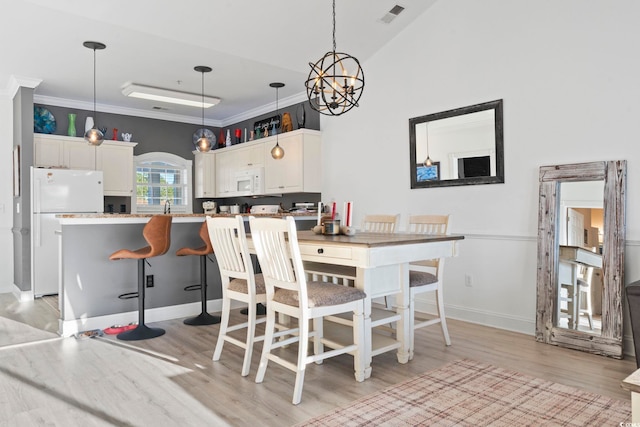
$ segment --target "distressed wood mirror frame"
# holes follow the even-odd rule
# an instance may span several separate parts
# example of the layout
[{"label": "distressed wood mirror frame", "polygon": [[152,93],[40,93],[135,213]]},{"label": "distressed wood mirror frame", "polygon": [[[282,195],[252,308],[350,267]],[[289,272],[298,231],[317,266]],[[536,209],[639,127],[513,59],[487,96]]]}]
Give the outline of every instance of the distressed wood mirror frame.
[{"label": "distressed wood mirror frame", "polygon": [[[620,359],[623,357],[622,348],[622,332],[623,322],[622,301],[624,269],[626,162],[620,160],[550,166],[541,166],[539,177],[539,189],[537,294],[536,340],[542,342]],[[559,246],[558,242],[559,192],[561,182],[593,181],[604,180],[604,209],[602,269],[603,275],[602,318],[602,332],[600,336],[581,331],[557,327],[556,306],[558,299],[558,266]]]},{"label": "distressed wood mirror frame", "polygon": [[[504,183],[504,162],[503,119],[503,99],[487,102],[409,119],[410,151],[410,176],[412,189],[436,187],[470,185]],[[422,181],[418,179],[418,170],[424,158],[417,159],[418,146],[417,126],[427,122],[432,126],[439,122],[441,123],[451,118],[470,115],[475,113],[484,112],[489,110],[493,111],[493,136],[494,140],[490,150],[494,153],[495,172],[487,176],[479,176],[460,178],[448,178],[440,174],[440,163],[447,161],[447,156],[440,159],[433,159],[438,163],[437,172],[437,178]],[[449,151],[446,144],[441,144],[442,150]],[[470,122],[460,126],[468,126]],[[426,154],[429,155],[429,149]]]}]

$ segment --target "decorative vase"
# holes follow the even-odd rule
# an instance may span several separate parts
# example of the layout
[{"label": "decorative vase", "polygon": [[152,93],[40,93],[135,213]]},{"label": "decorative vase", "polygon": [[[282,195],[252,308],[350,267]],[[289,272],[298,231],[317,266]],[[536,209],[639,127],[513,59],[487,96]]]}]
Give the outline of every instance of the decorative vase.
[{"label": "decorative vase", "polygon": [[113,128],[112,136],[112,140],[117,141],[118,139],[118,130],[117,128]]},{"label": "decorative vase", "polygon": [[226,138],[226,146],[228,147],[232,145],[230,133],[230,131],[231,130],[227,129]]},{"label": "decorative vase", "polygon": [[272,124],[272,128],[270,134],[272,136],[273,136],[277,134],[276,125],[275,123]]},{"label": "decorative vase", "polygon": [[94,121],[93,117],[89,116],[86,118],[85,125],[85,133],[94,127]]},{"label": "decorative vase", "polygon": [[75,125],[76,118],[76,114],[72,113],[69,113],[68,116],[69,122],[67,134],[69,136],[74,137],[77,135],[76,132],[76,123]]},{"label": "decorative vase", "polygon": [[304,128],[306,120],[306,114],[305,109],[303,104],[300,104],[298,108],[297,107],[296,115],[298,127],[300,129]]}]

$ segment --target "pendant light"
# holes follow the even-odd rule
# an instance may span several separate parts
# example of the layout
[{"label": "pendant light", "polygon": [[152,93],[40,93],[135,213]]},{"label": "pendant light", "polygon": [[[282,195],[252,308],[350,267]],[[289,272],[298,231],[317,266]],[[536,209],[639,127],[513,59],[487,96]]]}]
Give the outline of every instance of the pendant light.
[{"label": "pendant light", "polygon": [[428,122],[425,123],[426,135],[427,157],[422,164],[426,167],[432,166],[432,161],[429,156],[429,138],[428,133],[429,135],[428,128]]},{"label": "pendant light", "polygon": [[206,137],[206,134],[204,126],[204,111],[205,107],[204,92],[204,73],[212,72],[212,68],[205,66],[197,66],[193,69],[202,74],[202,86],[201,90],[202,96],[202,136],[198,140],[196,144],[196,149],[201,152],[207,152],[211,150],[212,146],[210,139]]},{"label": "pendant light", "polygon": [[344,53],[336,52],[335,27],[335,0],[333,0],[333,50],[327,53],[315,63],[309,63],[311,70],[306,82],[307,94],[311,107],[320,113],[326,115],[338,116],[345,113],[357,105],[364,88],[364,74],[359,62],[356,58]]},{"label": "pendant light", "polygon": [[[274,159],[278,160],[283,158],[285,153],[283,149],[279,146],[278,142],[278,138],[279,132],[276,132],[276,144],[271,151],[271,154]],[[276,89],[276,116],[280,115],[279,114],[278,97],[278,89],[285,86],[285,83],[275,82],[269,84],[269,86]]]},{"label": "pendant light", "polygon": [[84,139],[90,144],[96,146],[101,145],[104,139],[104,135],[96,126],[97,117],[96,116],[96,50],[102,50],[106,48],[105,44],[99,42],[89,41],[85,41],[83,44],[85,47],[93,50],[93,93],[94,115],[94,123],[92,128],[86,131],[84,135]]}]

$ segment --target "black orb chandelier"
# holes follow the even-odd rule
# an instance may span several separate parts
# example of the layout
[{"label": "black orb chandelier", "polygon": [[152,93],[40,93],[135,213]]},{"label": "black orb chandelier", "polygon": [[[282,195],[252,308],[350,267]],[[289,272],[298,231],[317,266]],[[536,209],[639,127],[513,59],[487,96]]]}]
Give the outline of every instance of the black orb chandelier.
[{"label": "black orb chandelier", "polygon": [[358,104],[364,88],[364,74],[359,62],[356,58],[345,53],[336,52],[335,29],[335,0],[333,0],[333,50],[325,54],[321,59],[314,63],[309,63],[311,70],[306,82],[307,94],[311,107],[323,115],[338,116],[344,114]]}]

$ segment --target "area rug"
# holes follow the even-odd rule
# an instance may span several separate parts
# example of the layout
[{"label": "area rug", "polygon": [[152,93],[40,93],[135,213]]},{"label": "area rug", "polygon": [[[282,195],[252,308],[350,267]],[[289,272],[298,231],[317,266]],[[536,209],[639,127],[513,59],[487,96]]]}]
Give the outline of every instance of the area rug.
[{"label": "area rug", "polygon": [[300,426],[508,426],[617,426],[632,420],[630,402],[617,400],[471,360],[460,360],[355,401],[349,405],[303,422]]}]

